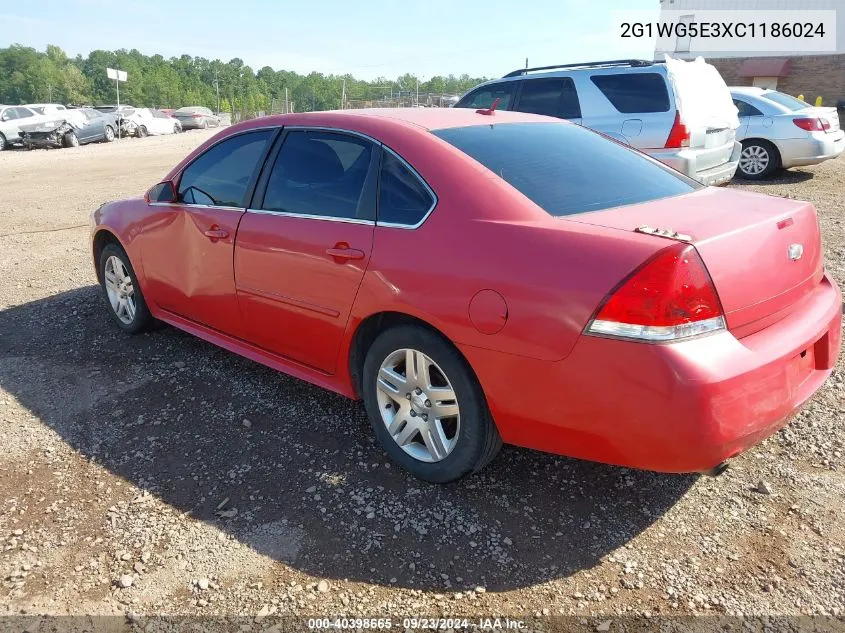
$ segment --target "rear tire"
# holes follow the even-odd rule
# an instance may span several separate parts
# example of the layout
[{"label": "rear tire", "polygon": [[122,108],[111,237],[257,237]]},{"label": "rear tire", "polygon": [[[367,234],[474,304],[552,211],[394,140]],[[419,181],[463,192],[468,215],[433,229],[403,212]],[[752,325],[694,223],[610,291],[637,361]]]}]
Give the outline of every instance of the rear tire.
[{"label": "rear tire", "polygon": [[115,140],[115,134],[114,129],[110,126],[106,126],[104,132],[104,142],[111,142]]},{"label": "rear tire", "polygon": [[[503,444],[487,405],[482,389],[466,361],[455,348],[438,335],[421,326],[407,325],[386,330],[376,338],[366,355],[363,371],[362,394],[370,421],[376,436],[388,455],[402,467],[419,479],[435,483],[448,483],[480,470],[494,458]],[[405,358],[411,359],[416,366],[409,369]]]},{"label": "rear tire", "polygon": [[134,334],[150,329],[155,322],[149,311],[130,261],[124,250],[118,245],[111,243],[104,247],[99,260],[99,274],[101,287],[108,310],[114,321],[125,333]]},{"label": "rear tire", "polygon": [[780,167],[781,158],[777,149],[771,142],[761,139],[750,139],[742,142],[743,147],[738,166],[738,172],[741,177],[748,180],[760,180],[768,178]]}]

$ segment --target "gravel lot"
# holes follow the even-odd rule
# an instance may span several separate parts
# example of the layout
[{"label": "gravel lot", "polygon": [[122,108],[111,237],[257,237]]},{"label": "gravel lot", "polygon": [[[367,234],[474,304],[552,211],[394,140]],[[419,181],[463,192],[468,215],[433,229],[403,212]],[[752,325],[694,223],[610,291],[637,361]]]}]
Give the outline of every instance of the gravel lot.
[{"label": "gravel lot", "polygon": [[[631,615],[698,614],[840,614],[845,604],[844,364],[790,426],[741,458],[720,478],[652,474],[507,448],[485,472],[450,487],[425,486],[392,466],[373,440],[361,406],[260,366],[169,328],[130,338],[111,325],[96,287],[88,243],[88,214],[105,200],[141,193],[213,130],[63,150],[0,153],[0,461],[0,614],[111,614],[238,615],[259,623],[274,615],[340,616],[505,615],[577,615],[590,631]],[[828,269],[845,285],[845,159],[788,172],[771,184],[735,186],[814,201],[822,217]]]}]

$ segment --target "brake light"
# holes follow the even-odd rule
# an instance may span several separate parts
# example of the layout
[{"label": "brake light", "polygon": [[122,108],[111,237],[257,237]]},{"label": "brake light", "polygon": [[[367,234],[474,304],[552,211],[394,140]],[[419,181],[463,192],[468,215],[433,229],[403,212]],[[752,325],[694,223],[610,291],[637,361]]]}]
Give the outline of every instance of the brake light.
[{"label": "brake light", "polygon": [[793,123],[801,129],[811,132],[822,131],[827,132],[831,127],[830,122],[825,119],[817,118],[805,118],[794,118]]},{"label": "brake light", "polygon": [[723,311],[713,282],[696,249],[691,245],[679,243],[658,253],[630,275],[604,302],[586,329],[587,333],[650,341],[674,341],[726,328]]},{"label": "brake light", "polygon": [[680,119],[680,113],[676,109],[676,113],[673,125],[666,142],[665,148],[675,148],[688,147],[690,139],[690,132],[688,128]]}]

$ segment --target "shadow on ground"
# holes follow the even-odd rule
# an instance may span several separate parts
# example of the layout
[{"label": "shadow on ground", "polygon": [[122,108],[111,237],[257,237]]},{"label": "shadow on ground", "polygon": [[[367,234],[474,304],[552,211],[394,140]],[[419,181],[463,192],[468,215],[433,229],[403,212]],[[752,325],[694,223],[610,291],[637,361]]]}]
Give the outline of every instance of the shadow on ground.
[{"label": "shadow on ground", "polygon": [[734,184],[749,184],[765,186],[770,185],[786,185],[802,183],[806,181],[814,178],[814,173],[810,171],[803,171],[799,169],[780,169],[772,174],[769,178],[761,180],[744,179],[739,171],[735,178]]},{"label": "shadow on ground", "polygon": [[[361,405],[263,367],[168,327],[134,338],[122,334],[109,320],[97,288],[91,285],[0,312],[0,385],[81,454],[197,519],[210,522],[260,552],[315,576],[440,591],[479,581],[494,591],[533,585],[596,565],[600,558],[632,539],[668,510],[696,480],[694,476],[668,476],[616,468],[507,447],[484,472],[446,488],[421,483],[394,467],[375,443]],[[229,518],[216,515],[217,505],[227,496],[239,514]]]}]

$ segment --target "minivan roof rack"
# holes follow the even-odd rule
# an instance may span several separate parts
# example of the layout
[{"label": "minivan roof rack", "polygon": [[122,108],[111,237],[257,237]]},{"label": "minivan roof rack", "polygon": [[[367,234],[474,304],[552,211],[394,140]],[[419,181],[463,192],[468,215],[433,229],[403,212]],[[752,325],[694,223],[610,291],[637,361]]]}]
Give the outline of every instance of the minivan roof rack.
[{"label": "minivan roof rack", "polygon": [[599,61],[537,67],[518,69],[503,76],[503,78],[517,77],[535,71],[542,71],[560,69],[566,69],[619,66],[644,67],[653,65],[656,62],[640,59],[623,59],[619,60]]}]

